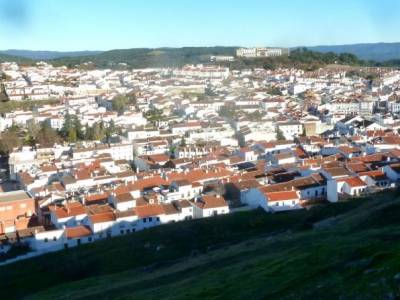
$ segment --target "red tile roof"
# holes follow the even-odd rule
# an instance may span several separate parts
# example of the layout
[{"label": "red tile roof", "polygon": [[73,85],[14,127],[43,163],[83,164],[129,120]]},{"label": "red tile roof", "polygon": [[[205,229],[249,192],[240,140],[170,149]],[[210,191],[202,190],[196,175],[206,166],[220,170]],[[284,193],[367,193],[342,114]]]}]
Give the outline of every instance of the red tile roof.
[{"label": "red tile roof", "polygon": [[151,205],[147,205],[139,206],[135,208],[136,215],[140,218],[143,218],[152,216],[156,216],[164,214],[164,210],[162,206],[158,204],[153,204]]},{"label": "red tile roof", "polygon": [[288,200],[298,200],[299,198],[299,197],[296,191],[281,191],[277,192],[269,192],[265,193],[265,194],[267,198],[268,202],[272,202]]},{"label": "red tile roof", "polygon": [[90,228],[86,226],[77,226],[75,227],[67,227],[65,230],[65,234],[68,239],[75,238],[79,238],[92,235],[92,232]]}]

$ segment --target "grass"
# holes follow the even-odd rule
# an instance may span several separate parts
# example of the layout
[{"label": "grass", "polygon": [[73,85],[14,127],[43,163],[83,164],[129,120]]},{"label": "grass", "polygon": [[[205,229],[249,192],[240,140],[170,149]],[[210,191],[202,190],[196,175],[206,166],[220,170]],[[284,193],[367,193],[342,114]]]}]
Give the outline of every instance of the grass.
[{"label": "grass", "polygon": [[[162,226],[134,234],[62,251],[0,267],[0,285],[4,299],[26,298],[33,299],[192,299],[200,298],[221,299],[241,299],[250,297],[254,299],[351,298],[374,298],[398,291],[393,277],[400,268],[400,223],[395,217],[400,210],[400,201],[395,193],[379,195],[373,198],[361,199],[318,207],[312,209],[271,215],[260,211],[245,212],[224,216]],[[312,229],[314,223],[333,217],[337,220],[335,225],[324,229]]]}]

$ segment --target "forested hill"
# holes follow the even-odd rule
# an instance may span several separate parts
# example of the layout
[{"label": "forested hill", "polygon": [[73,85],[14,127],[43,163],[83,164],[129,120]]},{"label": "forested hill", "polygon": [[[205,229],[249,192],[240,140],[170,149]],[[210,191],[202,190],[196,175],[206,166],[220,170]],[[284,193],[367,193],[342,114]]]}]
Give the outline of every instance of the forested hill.
[{"label": "forested hill", "polygon": [[35,62],[36,61],[23,57],[6,54],[0,52],[0,62],[16,62],[20,64],[31,64]]},{"label": "forested hill", "polygon": [[[210,55],[218,55],[235,56],[237,47],[216,47],[194,47],[172,48],[146,48],[118,49],[92,54],[83,51],[84,55],[77,55],[74,51],[74,56],[60,57],[45,60],[56,66],[79,67],[92,69],[97,68],[148,68],[171,67],[180,67],[186,64],[210,63]],[[395,59],[388,61],[373,61],[360,59],[356,54],[348,53],[320,52],[311,50],[307,48],[291,49],[290,56],[286,56],[265,58],[236,58],[234,62],[218,63],[234,69],[251,68],[260,68],[273,69],[279,67],[298,68],[308,70],[314,70],[325,66],[329,64],[337,64],[355,66],[381,66],[396,67],[400,66],[400,59]],[[15,61],[21,64],[35,64],[38,60],[17,56],[12,56],[0,53],[0,62],[5,61]]]},{"label": "forested hill", "polygon": [[[142,68],[175,67],[179,67],[187,64],[210,63],[210,55],[222,55],[235,56],[237,47],[185,47],[183,48],[159,48],[153,49],[145,48],[123,49],[107,51],[96,55],[73,57],[67,57],[50,60],[54,65],[65,65],[71,67],[79,65],[82,66],[96,68],[117,68],[121,67]],[[300,48],[291,51],[290,56],[284,55],[280,57],[258,58],[251,59],[247,58],[236,58],[234,62],[224,63],[219,63],[235,69],[248,68],[262,68],[273,69],[279,67],[293,67],[313,70],[324,66],[328,64],[341,64],[353,66],[400,66],[400,60],[395,60],[387,62],[383,62],[367,61],[359,59],[356,55],[349,53],[342,53],[338,54],[332,52],[324,53],[310,50],[306,48]]]},{"label": "forested hill", "polygon": [[172,48],[154,48],[156,49],[146,48],[120,49],[107,51],[96,55],[83,56],[77,57],[67,57],[55,59],[51,61],[53,64],[57,65],[61,64],[69,66],[90,62],[97,67],[114,67],[119,64],[126,64],[134,68],[170,67],[178,67],[186,64],[201,63],[208,63],[210,60],[210,55],[235,55],[237,47],[220,47],[194,47]]}]

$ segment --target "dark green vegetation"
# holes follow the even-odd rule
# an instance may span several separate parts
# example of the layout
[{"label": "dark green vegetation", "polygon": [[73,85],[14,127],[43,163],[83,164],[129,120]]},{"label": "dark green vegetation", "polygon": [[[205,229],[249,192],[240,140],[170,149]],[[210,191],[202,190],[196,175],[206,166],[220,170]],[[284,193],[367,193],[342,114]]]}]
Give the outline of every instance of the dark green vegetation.
[{"label": "dark green vegetation", "polygon": [[146,48],[122,49],[107,51],[96,55],[76,57],[66,57],[53,60],[51,62],[56,65],[62,65],[73,66],[82,64],[86,62],[94,63],[88,66],[103,68],[101,67],[125,67],[118,64],[122,63],[126,64],[130,67],[135,68],[168,67],[178,67],[186,64],[201,63],[208,63],[210,60],[210,55],[235,55],[236,47],[184,47],[182,48],[160,48],[154,49]]},{"label": "dark green vegetation", "polygon": [[399,294],[399,284],[396,280],[400,271],[400,222],[398,218],[400,211],[399,194],[392,192],[346,202],[316,207],[311,209],[270,215],[261,211],[243,212],[214,218],[167,225],[125,236],[99,242],[0,267],[0,285],[4,299],[10,299],[26,297],[33,299],[242,299],[381,299],[386,296]]},{"label": "dark green vegetation", "polygon": [[25,64],[29,65],[35,62],[34,61],[34,60],[27,58],[19,56],[11,55],[0,53],[0,62],[6,62],[4,61],[11,62],[16,62],[19,64],[25,65]]},{"label": "dark green vegetation", "polygon": [[[131,68],[165,67],[179,67],[186,64],[209,63],[210,55],[228,55],[235,56],[237,47],[186,47],[182,48],[164,48],[150,49],[146,48],[138,49],[127,49],[107,51],[96,55],[83,56],[77,57],[65,57],[49,61],[55,65],[80,66],[86,68],[101,68],[105,67],[118,68],[133,67]],[[294,67],[309,70],[313,70],[331,64],[340,64],[354,66],[400,66],[400,61],[380,62],[359,60],[354,54],[346,53],[337,54],[332,52],[326,53],[311,51],[306,48],[300,48],[291,51],[290,56],[248,59],[249,58],[236,58],[235,62],[221,63],[234,69],[253,68],[259,68],[274,69],[280,67]]]},{"label": "dark green vegetation", "polygon": [[113,110],[117,111],[120,115],[121,114],[126,110],[127,106],[132,106],[136,104],[136,95],[133,93],[129,93],[131,94],[123,95],[118,95],[113,99],[112,106]]},{"label": "dark green vegetation", "polygon": [[25,128],[15,125],[12,126],[0,133],[0,155],[8,155],[15,148],[25,145],[34,146],[38,144],[41,146],[52,146],[56,143],[68,142],[69,143],[78,143],[85,140],[108,141],[114,133],[121,133],[112,119],[108,124],[101,121],[94,123],[91,127],[87,125],[83,127],[78,118],[67,114],[65,117],[65,121],[61,130],[56,130],[52,128],[48,122],[36,123],[32,121],[28,121]]},{"label": "dark green vegetation", "polygon": [[329,52],[325,53],[313,51],[306,48],[298,48],[290,52],[290,56],[285,56],[265,58],[245,59],[241,59],[225,64],[233,69],[252,68],[261,68],[273,70],[279,68],[296,68],[311,71],[333,64],[350,66],[353,67],[393,67],[400,66],[400,60],[398,61],[394,60],[385,62],[367,61],[359,59],[356,55],[348,53],[343,53],[337,54],[333,52]]}]

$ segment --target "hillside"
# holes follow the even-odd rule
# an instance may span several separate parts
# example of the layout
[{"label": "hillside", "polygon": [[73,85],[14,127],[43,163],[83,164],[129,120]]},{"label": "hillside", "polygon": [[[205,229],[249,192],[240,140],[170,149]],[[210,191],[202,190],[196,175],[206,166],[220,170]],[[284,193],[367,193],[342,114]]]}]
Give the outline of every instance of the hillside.
[{"label": "hillside", "polygon": [[0,267],[0,285],[4,299],[92,299],[241,299],[250,297],[254,299],[330,299],[347,298],[372,299],[396,296],[399,292],[400,264],[400,222],[398,218],[400,211],[400,200],[398,191],[347,202],[316,207],[306,210],[275,214],[266,214],[261,211],[246,212],[162,226],[130,235],[99,242]]},{"label": "hillside", "polygon": [[388,60],[400,59],[400,43],[365,43],[361,44],[339,45],[324,46],[320,46],[308,47],[307,48],[314,51],[323,52],[346,53],[350,53],[355,55],[361,59],[368,60],[372,60],[380,62]]},{"label": "hillside", "polygon": [[30,64],[34,62],[33,60],[26,58],[18,56],[16,56],[5,54],[0,52],[0,63],[3,62],[16,62],[20,64]]},{"label": "hillside", "polygon": [[119,63],[124,63],[134,68],[170,67],[181,66],[186,64],[205,63],[210,61],[210,55],[234,55],[237,47],[184,47],[182,48],[157,48],[153,49],[149,48],[118,49],[114,50],[106,51],[96,55],[73,57],[64,57],[50,61],[56,65],[75,65],[90,61],[97,67],[112,67]]},{"label": "hillside", "polygon": [[[146,48],[118,49],[102,52],[91,51],[71,52],[38,51],[16,50],[11,50],[5,53],[0,51],[0,62],[5,61],[16,61],[23,64],[32,64],[39,60],[45,60],[56,66],[61,66],[65,65],[69,67],[79,66],[83,68],[111,68],[116,69],[129,67],[130,68],[149,68],[172,67],[180,67],[186,64],[210,63],[210,55],[224,55],[235,56],[235,52],[238,47],[220,47],[194,47],[172,48]],[[398,57],[395,55],[385,55],[379,50],[375,51],[371,49],[371,53],[376,56],[376,61],[365,60],[368,48],[358,52],[352,50],[351,45],[345,45],[332,49],[328,46],[324,46],[320,48],[300,48],[292,49],[290,56],[286,56],[265,58],[238,58],[233,62],[218,64],[228,66],[234,69],[253,68],[260,68],[273,69],[279,67],[291,68],[293,67],[308,70],[314,70],[330,64],[342,64],[352,66],[373,66],[396,67],[400,66],[400,58],[382,61],[388,57]],[[357,52],[360,56],[353,54],[353,52]],[[10,56],[9,54],[20,55],[18,56]],[[348,52],[346,47],[350,47]]]}]

